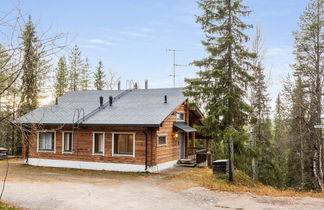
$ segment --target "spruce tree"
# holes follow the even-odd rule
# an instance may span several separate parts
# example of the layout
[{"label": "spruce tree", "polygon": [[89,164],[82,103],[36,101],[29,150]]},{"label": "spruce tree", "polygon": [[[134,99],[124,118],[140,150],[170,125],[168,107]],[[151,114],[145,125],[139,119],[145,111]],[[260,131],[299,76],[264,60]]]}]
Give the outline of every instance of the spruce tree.
[{"label": "spruce tree", "polygon": [[[207,40],[202,42],[206,49],[209,56],[203,59],[192,63],[197,66],[203,69],[198,72],[198,78],[192,79],[185,79],[188,85],[185,89],[185,94],[195,99],[206,109],[207,116],[204,121],[204,125],[198,128],[201,133],[207,136],[211,136],[214,140],[219,139],[226,140],[228,144],[230,167],[229,181],[233,181],[234,162],[233,161],[234,154],[233,141],[237,146],[244,145],[242,141],[246,140],[246,133],[243,127],[246,125],[247,119],[251,110],[250,106],[246,103],[246,87],[250,85],[252,79],[247,70],[252,66],[250,62],[254,55],[247,50],[245,44],[248,40],[248,36],[244,34],[244,30],[253,27],[245,23],[239,18],[248,16],[250,13],[247,6],[242,5],[242,1],[232,0],[201,0],[198,4],[202,11],[202,15],[198,16],[197,20],[205,34]],[[236,148],[237,152],[243,148]]]},{"label": "spruce tree", "polygon": [[58,62],[56,69],[55,82],[55,95],[56,97],[60,97],[61,96],[67,92],[68,84],[68,72],[67,68],[66,59],[65,57],[61,57]]},{"label": "spruce tree", "polygon": [[313,183],[316,188],[324,192],[324,159],[322,154],[324,154],[324,148],[322,137],[322,130],[313,127],[321,122],[323,88],[324,78],[324,60],[323,55],[324,49],[323,44],[324,35],[323,31],[324,21],[324,2],[321,0],[312,0],[309,4],[300,18],[299,27],[299,31],[294,33],[295,39],[295,50],[294,52],[296,61],[294,66],[296,75],[300,76],[301,80],[305,85],[305,92],[307,92],[306,99],[308,99],[309,107],[308,118],[304,125],[309,129],[309,135],[306,144],[310,146],[312,153],[308,158],[312,163],[312,168],[308,168],[313,172]]},{"label": "spruce tree", "polygon": [[81,71],[80,77],[81,81],[81,90],[89,90],[90,86],[89,88],[90,80],[90,67],[88,58],[86,58],[84,62],[84,65]]},{"label": "spruce tree", "polygon": [[103,90],[105,86],[105,74],[103,70],[103,65],[102,61],[99,61],[98,66],[96,69],[95,73],[94,74],[94,81],[95,79],[94,85],[97,90]]},{"label": "spruce tree", "polygon": [[78,46],[76,44],[72,49],[69,58],[68,75],[69,73],[69,90],[74,91],[75,91],[79,90],[81,85],[80,82],[80,76],[81,72],[84,67],[84,63],[81,57],[81,52]]},{"label": "spruce tree", "polygon": [[292,107],[290,113],[290,134],[291,138],[289,143],[288,172],[288,185],[297,188],[303,189],[307,188],[307,177],[310,177],[311,173],[307,173],[307,170],[305,170],[305,164],[309,169],[311,166],[311,162],[306,159],[307,154],[305,149],[306,145],[305,139],[308,139],[308,130],[306,124],[307,119],[306,119],[308,107],[305,101],[305,94],[304,90],[305,86],[303,82],[298,75],[291,93],[291,99]]},{"label": "spruce tree", "polygon": [[38,68],[40,64],[40,54],[38,50],[39,45],[34,24],[32,22],[30,15],[29,18],[22,33],[21,39],[23,40],[22,45],[23,43],[22,51],[23,49],[22,73],[21,95],[20,106],[20,116],[34,109],[38,106],[39,84],[39,79]]},{"label": "spruce tree", "polygon": [[[252,157],[252,174],[254,179],[258,179],[258,170],[261,174],[260,181],[267,180],[267,172],[263,171],[267,167],[268,163],[272,161],[272,157],[268,155],[266,159],[264,155],[265,150],[269,149],[271,144],[272,137],[271,130],[270,109],[269,104],[270,100],[267,91],[267,86],[265,81],[265,77],[264,68],[262,64],[264,51],[263,46],[263,39],[260,28],[261,27],[257,26],[256,31],[256,36],[252,42],[252,50],[256,55],[252,62],[253,65],[252,70],[252,75],[254,79],[250,87],[251,91],[250,95],[250,103],[252,108],[251,119],[251,140],[252,148],[254,152],[254,157]],[[266,153],[270,154],[269,151]]]}]

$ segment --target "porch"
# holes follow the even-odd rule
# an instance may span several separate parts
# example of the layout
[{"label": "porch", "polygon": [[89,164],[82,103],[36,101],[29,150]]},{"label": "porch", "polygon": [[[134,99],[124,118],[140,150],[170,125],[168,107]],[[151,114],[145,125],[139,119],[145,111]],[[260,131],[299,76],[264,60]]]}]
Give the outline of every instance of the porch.
[{"label": "porch", "polygon": [[174,123],[174,128],[175,126],[180,134],[179,144],[180,152],[178,163],[177,162],[178,166],[193,167],[210,167],[212,163],[212,156],[211,156],[209,139],[206,138],[199,135],[198,134],[198,139],[201,139],[204,143],[204,145],[200,146],[201,147],[196,146],[196,129],[195,129],[184,123]]}]

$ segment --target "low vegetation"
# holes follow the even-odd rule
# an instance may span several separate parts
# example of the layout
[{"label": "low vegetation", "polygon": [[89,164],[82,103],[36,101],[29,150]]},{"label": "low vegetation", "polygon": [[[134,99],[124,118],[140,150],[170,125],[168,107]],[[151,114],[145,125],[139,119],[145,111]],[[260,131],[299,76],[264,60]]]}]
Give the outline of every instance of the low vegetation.
[{"label": "low vegetation", "polygon": [[17,210],[19,209],[13,206],[9,205],[2,201],[0,201],[0,209],[3,210]]},{"label": "low vegetation", "polygon": [[194,169],[186,171],[177,176],[172,179],[177,180],[181,180],[188,183],[193,182],[201,186],[208,188],[212,190],[234,192],[247,192],[252,193],[256,195],[275,196],[291,196],[300,197],[304,196],[324,198],[324,193],[310,192],[305,192],[290,190],[279,190],[274,188],[270,186],[265,185],[259,182],[254,180],[243,172],[238,170],[235,171],[235,179],[234,183],[230,183],[228,180],[227,174],[213,174],[211,169],[206,168],[194,168]]}]

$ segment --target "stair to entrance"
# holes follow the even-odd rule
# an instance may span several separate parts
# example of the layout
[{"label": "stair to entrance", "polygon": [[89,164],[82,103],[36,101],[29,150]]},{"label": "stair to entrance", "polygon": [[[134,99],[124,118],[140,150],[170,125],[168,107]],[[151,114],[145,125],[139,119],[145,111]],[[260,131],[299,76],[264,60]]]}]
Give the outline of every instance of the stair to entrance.
[{"label": "stair to entrance", "polygon": [[196,160],[194,159],[181,159],[179,160],[178,160],[177,164],[178,166],[189,167],[195,167],[196,165]]}]

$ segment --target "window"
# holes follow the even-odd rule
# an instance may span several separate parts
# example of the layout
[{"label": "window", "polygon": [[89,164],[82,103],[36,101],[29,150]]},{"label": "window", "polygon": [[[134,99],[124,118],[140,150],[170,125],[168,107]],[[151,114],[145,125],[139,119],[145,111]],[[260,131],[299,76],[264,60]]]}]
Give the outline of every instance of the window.
[{"label": "window", "polygon": [[167,135],[158,135],[157,138],[157,145],[160,146],[168,144],[167,143]]},{"label": "window", "polygon": [[132,155],[134,156],[135,138],[135,134],[133,133],[113,133],[113,154],[120,155]]},{"label": "window", "polygon": [[45,151],[54,152],[55,144],[55,132],[39,132],[38,135],[38,151]]},{"label": "window", "polygon": [[102,154],[103,156],[104,152],[104,133],[94,133],[93,136],[93,154]]},{"label": "window", "polygon": [[177,112],[176,115],[176,120],[179,121],[185,121],[185,113],[183,112]]},{"label": "window", "polygon": [[63,132],[62,150],[63,153],[70,153],[72,152],[73,142],[73,133],[71,132]]}]

